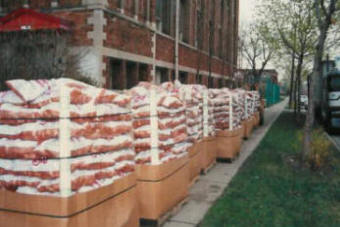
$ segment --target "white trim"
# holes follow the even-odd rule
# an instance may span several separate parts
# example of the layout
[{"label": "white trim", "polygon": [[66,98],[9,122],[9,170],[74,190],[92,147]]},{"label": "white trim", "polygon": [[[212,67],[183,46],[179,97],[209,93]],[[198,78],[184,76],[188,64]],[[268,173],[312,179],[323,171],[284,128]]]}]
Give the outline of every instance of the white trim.
[{"label": "white trim", "polygon": [[152,65],[153,61],[153,59],[154,58],[145,56],[127,52],[115,49],[107,48],[108,47],[103,47],[102,50],[102,52],[105,56],[112,57],[125,60],[137,62],[147,64]]},{"label": "white trim", "polygon": [[203,91],[203,136],[206,137],[209,135],[209,129],[208,124],[209,119],[208,102],[208,90],[206,89],[204,90]]},{"label": "white trim", "polygon": [[157,37],[156,33],[153,33],[152,38],[152,53],[153,57],[152,58],[152,69],[151,74],[153,83],[157,82],[156,81],[156,44],[157,46],[156,35]]},{"label": "white trim", "polygon": [[156,30],[156,34],[169,39],[172,41],[175,41],[175,38],[167,34],[163,33],[157,29]]},{"label": "white trim", "polygon": [[104,30],[104,26],[107,25],[107,22],[104,15],[104,11],[99,9],[93,11],[93,15],[92,16],[88,18],[87,24],[93,25],[93,31],[89,31],[87,34],[87,37],[93,40],[93,46],[97,54],[99,65],[97,74],[98,76],[99,81],[104,81],[105,83],[105,78],[103,78],[103,72],[106,68],[106,64],[103,61],[103,53],[102,49],[104,44],[104,42],[107,38],[106,33]]},{"label": "white trim", "polygon": [[153,87],[150,91],[150,123],[151,133],[150,137],[151,143],[151,164],[154,165],[158,165],[160,164],[159,153],[158,145],[159,141],[158,130],[158,124],[157,105],[156,92],[154,88]]},{"label": "white trim", "polygon": [[233,129],[233,98],[232,93],[229,93],[229,130],[232,131]]},{"label": "white trim", "polygon": [[180,1],[178,0],[176,0],[176,5],[175,24],[175,59],[175,76],[176,80],[179,80],[179,40],[180,38],[179,29],[180,31],[179,26],[180,8]]},{"label": "white trim", "polygon": [[[70,157],[71,153],[70,134],[70,120],[69,118],[70,114],[69,110],[70,98],[70,92],[68,88],[62,83],[60,83],[60,105],[61,107],[59,125],[59,136],[60,134],[59,143],[60,146],[59,151],[59,158],[66,158]],[[62,197],[67,197],[71,195],[71,175],[70,164],[69,159],[62,159],[59,164],[59,168],[60,182],[59,181],[60,195]]]}]

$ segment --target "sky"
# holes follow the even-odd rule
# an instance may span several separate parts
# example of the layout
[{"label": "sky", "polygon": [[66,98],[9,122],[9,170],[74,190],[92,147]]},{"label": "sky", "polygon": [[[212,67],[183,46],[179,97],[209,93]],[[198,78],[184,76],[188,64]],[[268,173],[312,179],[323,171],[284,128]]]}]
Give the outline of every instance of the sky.
[{"label": "sky", "polygon": [[241,24],[247,22],[251,20],[254,13],[254,11],[256,0],[240,0],[240,20]]},{"label": "sky", "polygon": [[[253,18],[255,14],[255,7],[259,0],[239,0],[240,2],[240,27],[244,27],[244,25],[250,23]],[[245,58],[244,60],[243,58],[241,67],[248,67]],[[279,75],[279,79],[282,79],[283,75],[282,74],[284,73],[279,70],[278,69]],[[270,61],[266,67],[267,68],[274,68]]]}]

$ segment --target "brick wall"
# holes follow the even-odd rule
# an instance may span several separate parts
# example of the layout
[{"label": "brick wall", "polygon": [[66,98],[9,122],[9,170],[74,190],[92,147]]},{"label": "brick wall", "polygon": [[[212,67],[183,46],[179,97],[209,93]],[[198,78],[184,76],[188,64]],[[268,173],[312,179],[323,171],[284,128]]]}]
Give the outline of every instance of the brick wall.
[{"label": "brick wall", "polygon": [[72,41],[73,45],[78,46],[89,46],[93,44],[93,40],[91,40],[88,36],[88,32],[92,31],[93,29],[93,25],[89,25],[88,23],[88,19],[92,16],[92,10],[88,10],[86,11],[72,12],[68,11],[56,12],[53,14],[56,16],[72,22]]},{"label": "brick wall", "polygon": [[82,4],[82,0],[58,0],[58,5],[61,7],[70,7],[81,6]]},{"label": "brick wall", "polygon": [[[28,2],[28,6],[33,9],[46,9],[50,8],[52,4],[52,0],[29,0]],[[16,9],[23,7],[26,1],[27,0],[1,0],[6,7],[6,11],[9,12]],[[57,1],[59,9],[60,8],[63,8],[78,7],[82,5],[82,0],[59,0]],[[114,0],[110,0],[112,1]]]},{"label": "brick wall", "polygon": [[115,10],[120,8],[119,3],[118,2],[120,1],[114,0],[107,0],[108,4],[108,6],[110,9],[114,9]]},{"label": "brick wall", "polygon": [[52,0],[47,0],[43,1],[39,0],[31,0],[30,3],[30,7],[35,9],[44,8],[42,9],[46,8],[50,8],[51,6],[51,4]]},{"label": "brick wall", "polygon": [[[198,68],[202,71],[208,71],[209,58],[208,54],[209,50],[209,21],[211,17],[215,21],[214,28],[214,43],[212,47],[215,56],[226,59],[228,63],[223,63],[222,59],[212,58],[212,72],[216,74],[223,74],[226,76],[231,76],[233,71],[233,64],[236,64],[237,58],[238,13],[239,4],[237,0],[231,0],[225,1],[225,7],[228,7],[228,2],[237,1],[230,5],[234,8],[230,10],[225,9],[222,19],[221,6],[221,0],[215,0],[215,8],[212,10],[212,0],[202,0],[205,8],[201,9],[204,13],[204,25],[199,35],[203,38],[203,51],[200,52],[195,49],[197,22],[197,1],[190,0],[189,43],[190,47],[180,44],[179,51],[179,62],[181,66],[191,67],[191,71]],[[137,59],[139,55],[152,58],[152,37],[153,33],[148,25],[147,16],[147,0],[138,0],[138,7],[137,18],[135,8],[135,0],[124,0],[124,15],[121,17],[128,17],[136,21],[133,23],[109,12],[121,13],[120,6],[118,0],[107,0],[108,6],[108,11],[104,13],[104,18],[106,22],[104,26],[104,31],[106,34],[103,45],[109,49],[115,49],[134,54]],[[88,33],[94,30],[93,25],[89,25],[89,20],[93,15],[93,10],[79,8],[83,0],[59,0],[58,3],[59,10],[54,13],[57,16],[73,22],[73,44],[77,46],[89,46],[93,45],[93,40],[89,38]],[[174,39],[161,35],[157,35],[156,40],[156,59],[174,64],[175,44]],[[52,0],[30,0],[31,8],[42,9],[50,8]],[[156,4],[156,0],[150,0],[149,4],[150,8],[149,12],[151,22],[155,22]],[[103,63],[107,66],[102,75],[108,80],[109,72],[109,57],[103,56]],[[21,7],[20,0],[16,1],[6,0],[11,8]],[[192,83],[196,81],[194,73],[190,72],[188,75],[188,82]],[[208,84],[208,79],[205,75],[202,79],[205,84]],[[219,26],[223,23],[222,32],[221,37]],[[77,7],[77,11],[69,10],[73,7]],[[237,15],[234,17],[231,16],[233,10]],[[149,65],[148,72],[153,68]],[[223,44],[221,47],[221,39]],[[217,82],[214,81],[215,86]]]},{"label": "brick wall", "polygon": [[125,20],[113,17],[105,13],[105,17],[107,20],[107,25],[103,28],[107,36],[106,40],[104,43],[104,47],[112,48],[132,53],[145,56],[152,57],[152,51],[151,53],[152,43],[152,34],[149,30],[139,26],[133,24]]},{"label": "brick wall", "polygon": [[198,52],[190,48],[183,45],[180,45],[179,50],[179,64],[182,65],[194,68],[197,68],[197,62]]},{"label": "brick wall", "polygon": [[175,54],[174,52],[175,44],[174,40],[168,38],[161,35],[157,35],[156,42],[156,58],[157,60],[161,60],[173,63]]}]

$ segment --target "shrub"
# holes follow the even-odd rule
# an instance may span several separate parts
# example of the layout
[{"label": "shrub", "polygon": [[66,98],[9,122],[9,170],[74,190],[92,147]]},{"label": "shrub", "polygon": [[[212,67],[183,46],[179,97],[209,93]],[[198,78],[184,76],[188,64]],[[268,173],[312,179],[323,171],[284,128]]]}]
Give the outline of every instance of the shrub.
[{"label": "shrub", "polygon": [[324,135],[323,129],[320,128],[313,131],[312,134],[311,151],[308,157],[308,161],[312,169],[317,169],[321,168],[330,163],[330,161],[332,157],[333,156],[331,147],[331,143],[328,138]]},{"label": "shrub", "polygon": [[[324,132],[322,128],[317,128],[312,131],[311,140],[311,150],[308,156],[305,160],[312,170],[317,170],[321,168],[325,167],[330,164],[330,162],[333,156],[333,152],[331,148],[331,143],[328,138],[324,135]],[[303,130],[299,131],[297,137],[298,135],[299,146],[302,150],[303,136]]]}]

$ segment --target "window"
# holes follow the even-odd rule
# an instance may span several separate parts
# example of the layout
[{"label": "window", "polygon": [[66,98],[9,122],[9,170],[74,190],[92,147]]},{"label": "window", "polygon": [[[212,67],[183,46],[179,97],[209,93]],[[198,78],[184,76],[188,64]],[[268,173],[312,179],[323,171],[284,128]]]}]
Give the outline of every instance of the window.
[{"label": "window", "polygon": [[125,79],[123,75],[123,65],[121,60],[111,59],[110,61],[110,65],[111,83],[111,87],[112,89],[121,90],[125,88]]},{"label": "window", "polygon": [[5,5],[4,6],[4,1],[2,0],[0,0],[0,12],[4,11]]},{"label": "window", "polygon": [[227,23],[228,29],[228,36],[226,40],[227,44],[226,43],[227,53],[225,57],[228,62],[230,62],[232,61],[231,57],[232,49],[231,51],[232,46],[231,44],[232,42],[232,38],[231,40],[232,34],[232,24],[231,20],[232,16],[232,8],[231,1],[229,0],[227,2],[227,17],[228,25]]},{"label": "window", "polygon": [[137,62],[127,61],[114,58],[110,58],[110,70],[111,88],[117,90],[129,89],[135,86],[140,82],[138,81],[149,81],[149,68],[147,64],[141,64]]},{"label": "window", "polygon": [[162,32],[166,34],[171,35],[171,27],[174,13],[174,9],[175,1],[169,0],[157,0],[156,3],[156,19],[157,29]]},{"label": "window", "polygon": [[169,70],[165,68],[163,68],[157,67],[156,70],[156,84],[160,84],[166,82],[168,82],[170,80],[169,75]]},{"label": "window", "polygon": [[129,0],[127,1],[123,1],[121,5],[121,10],[124,10],[124,12],[127,16],[132,17],[136,16],[137,5],[135,0]]},{"label": "window", "polygon": [[208,78],[208,88],[213,88],[214,84],[213,82],[214,78],[210,76]]},{"label": "window", "polygon": [[232,80],[228,79],[226,79],[225,82],[225,86],[229,88],[232,88]]},{"label": "window", "polygon": [[215,0],[212,0],[210,3],[210,10],[209,27],[209,53],[212,55],[216,54],[215,53],[215,49],[214,45],[215,41],[214,42],[215,38]]},{"label": "window", "polygon": [[122,9],[124,9],[124,0],[116,0],[117,2],[118,7]]},{"label": "window", "polygon": [[15,10],[19,8],[21,8],[25,5],[28,5],[29,3],[29,1],[27,0],[15,0],[17,1],[9,0],[0,0],[0,7],[1,11],[7,12]]},{"label": "window", "polygon": [[176,79],[175,70],[171,70],[171,74],[170,72],[171,78],[170,77],[171,81],[175,81]]},{"label": "window", "polygon": [[179,81],[183,84],[187,84],[188,82],[188,73],[186,72],[179,72]]},{"label": "window", "polygon": [[218,80],[218,88],[222,88],[223,86],[223,80],[224,79],[220,78]]},{"label": "window", "polygon": [[126,65],[126,89],[129,89],[137,85],[138,84],[139,74],[139,68],[138,63],[132,62],[127,62]]},{"label": "window", "polygon": [[144,64],[139,64],[139,81],[149,81],[149,76],[148,78],[149,73],[148,72],[148,65]]},{"label": "window", "polygon": [[196,21],[196,28],[195,45],[199,48],[197,49],[202,49],[203,41],[203,35],[202,35],[204,32],[204,0],[197,0],[197,4]]},{"label": "window", "polygon": [[219,41],[218,45],[219,55],[220,58],[223,58],[224,53],[223,38],[224,19],[225,15],[224,16],[225,8],[225,0],[221,0],[220,16],[219,33]]},{"label": "window", "polygon": [[139,6],[139,0],[134,0],[134,13],[137,18],[138,18]]},{"label": "window", "polygon": [[201,74],[197,75],[196,76],[196,83],[198,84],[202,84],[203,82],[203,78]]},{"label": "window", "polygon": [[180,9],[179,28],[179,32],[180,40],[187,43],[189,42],[189,36],[190,30],[189,26],[190,22],[190,1],[188,0],[180,0]]}]

